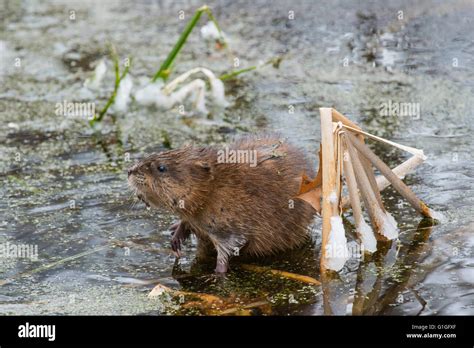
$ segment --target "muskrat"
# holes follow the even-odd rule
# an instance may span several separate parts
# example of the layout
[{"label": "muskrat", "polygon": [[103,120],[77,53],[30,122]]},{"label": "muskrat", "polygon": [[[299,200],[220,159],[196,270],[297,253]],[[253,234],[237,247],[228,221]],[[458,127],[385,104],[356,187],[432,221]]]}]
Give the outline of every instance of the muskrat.
[{"label": "muskrat", "polygon": [[196,235],[198,242],[198,252],[211,244],[217,252],[216,273],[227,273],[229,260],[234,255],[263,256],[291,249],[301,245],[308,238],[308,229],[316,211],[307,203],[296,198],[303,173],[312,173],[310,163],[302,151],[282,140],[277,135],[245,136],[227,147],[197,147],[189,146],[148,156],[128,169],[128,182],[137,195],[148,207],[165,207],[180,217],[180,221],[169,228],[174,231],[171,242],[172,248],[179,258],[182,243],[192,232]]}]

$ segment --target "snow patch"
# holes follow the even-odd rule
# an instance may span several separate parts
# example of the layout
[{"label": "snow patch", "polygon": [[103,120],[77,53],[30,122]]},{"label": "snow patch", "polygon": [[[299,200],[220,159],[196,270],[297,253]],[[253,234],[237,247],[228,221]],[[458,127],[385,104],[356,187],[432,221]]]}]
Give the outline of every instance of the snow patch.
[{"label": "snow patch", "polygon": [[178,103],[183,103],[187,100],[191,101],[194,109],[203,114],[208,114],[206,103],[206,84],[204,80],[199,78],[195,79],[188,83],[178,88],[181,85],[192,75],[201,72],[208,78],[210,87],[210,94],[215,105],[224,108],[229,105],[225,98],[225,94],[224,85],[222,81],[216,77],[214,73],[208,69],[202,68],[195,68],[181,75],[169,83],[165,86],[162,82],[148,84],[144,87],[135,93],[135,98],[138,104],[147,106],[154,105],[163,109],[170,109]]},{"label": "snow patch", "polygon": [[225,36],[223,32],[219,32],[219,30],[213,21],[210,21],[204,25],[200,30],[201,35],[205,41],[213,41],[218,40],[222,37],[225,41]]},{"label": "snow patch", "polygon": [[176,101],[172,96],[164,94],[162,89],[164,84],[160,81],[149,84],[140,89],[135,92],[135,99],[137,103],[141,105],[148,106],[154,105],[159,108],[166,109],[170,109],[175,105]]},{"label": "snow patch", "polygon": [[366,220],[362,219],[360,225],[357,230],[360,236],[361,242],[362,246],[363,244],[363,249],[371,253],[375,252],[377,249],[377,242],[372,229],[365,221]]},{"label": "snow patch", "polygon": [[330,203],[335,204],[337,203],[337,199],[338,199],[336,192],[332,191],[334,192],[331,192],[328,198]]},{"label": "snow patch", "polygon": [[129,75],[127,75],[120,83],[114,103],[114,110],[118,112],[125,112],[127,109],[128,104],[130,101],[130,94],[133,86],[133,82]]},{"label": "snow patch", "polygon": [[98,64],[94,70],[93,76],[85,81],[84,86],[90,89],[96,90],[99,89],[99,88],[104,77],[107,69],[107,67],[104,60],[101,60]]},{"label": "snow patch", "polygon": [[441,213],[441,212],[430,209],[430,213],[432,218],[439,221],[441,223],[445,223],[447,220],[446,216]]},{"label": "snow patch", "polygon": [[220,107],[225,108],[229,105],[225,98],[225,91],[223,82],[219,79],[214,77],[209,79],[211,88],[212,96],[214,101],[216,105]]},{"label": "snow patch", "polygon": [[380,216],[382,223],[381,230],[381,234],[385,236],[386,238],[390,240],[397,239],[398,237],[398,228],[396,220],[393,217],[390,213],[386,212],[385,213],[381,213]]},{"label": "snow patch", "polygon": [[340,271],[349,257],[349,252],[347,246],[347,241],[343,224],[341,216],[334,216],[330,218],[331,226],[331,230],[328,238],[328,242],[326,246],[326,268],[336,271]]}]

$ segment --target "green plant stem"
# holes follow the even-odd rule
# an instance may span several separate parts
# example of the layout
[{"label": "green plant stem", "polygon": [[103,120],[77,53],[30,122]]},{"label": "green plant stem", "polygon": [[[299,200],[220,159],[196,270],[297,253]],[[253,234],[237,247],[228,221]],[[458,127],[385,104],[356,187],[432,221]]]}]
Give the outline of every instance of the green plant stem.
[{"label": "green plant stem", "polygon": [[114,102],[116,97],[119,86],[124,77],[128,74],[132,61],[130,58],[129,63],[125,68],[122,74],[120,75],[119,59],[116,53],[114,48],[111,48],[111,53],[114,64],[115,76],[115,81],[114,88],[113,92],[111,96],[108,100],[106,104],[99,113],[96,117],[95,114],[93,119],[89,121],[89,125],[94,126],[97,122],[101,122],[109,108]]},{"label": "green plant stem", "polygon": [[229,73],[223,74],[218,78],[222,80],[222,81],[230,79],[247,72],[259,69],[270,64],[274,65],[276,69],[280,63],[282,59],[282,57],[281,56],[277,56],[260,65],[256,66],[252,66],[238,70],[235,70]]},{"label": "green plant stem", "polygon": [[170,68],[178,54],[184,45],[188,37],[196,25],[199,20],[201,16],[204,12],[208,15],[209,19],[215,24],[221,36],[223,42],[225,47],[226,45],[223,39],[222,32],[217,22],[210,9],[207,5],[205,5],[198,9],[197,9],[190,21],[187,24],[184,30],[181,34],[173,48],[152,79],[152,82],[156,82],[157,79],[161,78],[165,81],[169,75]]},{"label": "green plant stem", "polygon": [[235,77],[241,74],[251,71],[255,70],[259,67],[257,66],[253,66],[242,69],[233,71],[229,73],[219,76],[219,80],[220,78],[222,81],[230,79]]},{"label": "green plant stem", "polygon": [[167,57],[153,77],[152,82],[154,82],[159,78],[166,79],[166,72],[169,68],[173,62],[179,52],[184,45],[189,35],[197,23],[201,16],[207,6],[203,6],[195,12],[194,16],[191,19],[187,24],[184,30],[173,48]]}]

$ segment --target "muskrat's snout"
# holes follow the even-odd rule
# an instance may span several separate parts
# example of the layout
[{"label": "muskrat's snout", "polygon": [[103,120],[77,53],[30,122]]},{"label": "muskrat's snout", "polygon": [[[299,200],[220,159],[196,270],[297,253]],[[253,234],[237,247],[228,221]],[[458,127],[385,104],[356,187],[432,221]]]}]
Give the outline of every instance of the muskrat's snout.
[{"label": "muskrat's snout", "polygon": [[166,203],[165,195],[162,193],[163,189],[164,183],[168,174],[168,164],[161,159],[160,154],[153,154],[136,163],[127,169],[128,179],[128,183],[131,189],[134,191],[138,198],[148,206],[158,207]]},{"label": "muskrat's snout", "polygon": [[129,184],[133,186],[140,185],[144,184],[145,178],[144,173],[142,172],[140,163],[137,163],[130,167],[129,167],[127,171]]},{"label": "muskrat's snout", "polygon": [[150,203],[147,199],[148,193],[147,195],[148,190],[145,173],[145,169],[140,162],[135,164],[127,169],[128,179],[129,186],[134,190],[137,198],[141,201],[148,207],[150,207]]}]

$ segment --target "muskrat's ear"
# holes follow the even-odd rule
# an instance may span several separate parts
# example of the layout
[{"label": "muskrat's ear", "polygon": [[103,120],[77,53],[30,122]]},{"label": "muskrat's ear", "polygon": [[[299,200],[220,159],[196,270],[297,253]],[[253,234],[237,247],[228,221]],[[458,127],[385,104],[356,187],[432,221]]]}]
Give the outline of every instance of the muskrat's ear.
[{"label": "muskrat's ear", "polygon": [[204,170],[209,172],[211,171],[211,167],[209,163],[205,161],[196,161],[195,164],[197,166],[200,168],[204,169]]}]

